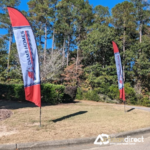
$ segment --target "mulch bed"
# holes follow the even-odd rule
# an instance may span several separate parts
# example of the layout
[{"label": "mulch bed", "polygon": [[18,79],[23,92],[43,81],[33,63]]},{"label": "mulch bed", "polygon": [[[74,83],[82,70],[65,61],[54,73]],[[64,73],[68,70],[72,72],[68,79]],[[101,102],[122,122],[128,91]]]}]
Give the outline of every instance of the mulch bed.
[{"label": "mulch bed", "polygon": [[0,109],[0,121],[1,121],[10,117],[11,117],[12,113],[13,114],[10,110],[6,109]]}]

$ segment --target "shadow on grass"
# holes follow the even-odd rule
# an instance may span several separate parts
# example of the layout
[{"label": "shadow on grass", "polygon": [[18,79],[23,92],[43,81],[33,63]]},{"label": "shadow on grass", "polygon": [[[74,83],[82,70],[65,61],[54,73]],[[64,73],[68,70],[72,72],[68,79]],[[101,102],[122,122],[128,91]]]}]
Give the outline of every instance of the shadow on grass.
[{"label": "shadow on grass", "polygon": [[[27,101],[14,101],[4,100],[0,100],[0,109],[16,109],[30,107],[37,107],[34,103]],[[69,103],[65,103],[57,104],[58,105],[63,105],[72,104],[79,103],[79,101],[74,101]],[[44,103],[42,103],[42,107],[47,106],[52,106],[52,104]]]},{"label": "shadow on grass", "polygon": [[53,120],[51,120],[55,123],[59,121],[61,121],[65,119],[79,115],[81,115],[87,113],[87,111],[80,111],[66,116],[64,116],[60,118]]},{"label": "shadow on grass", "polygon": [[136,108],[132,108],[128,110],[125,112],[129,112],[135,109]]}]

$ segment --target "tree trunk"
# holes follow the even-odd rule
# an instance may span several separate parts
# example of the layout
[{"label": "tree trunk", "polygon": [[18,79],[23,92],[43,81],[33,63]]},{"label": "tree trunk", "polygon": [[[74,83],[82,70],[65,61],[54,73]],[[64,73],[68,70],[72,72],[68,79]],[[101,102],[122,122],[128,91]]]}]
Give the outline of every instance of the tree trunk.
[{"label": "tree trunk", "polygon": [[[138,77],[136,81],[136,83],[134,87],[137,94],[141,94],[141,91],[142,89],[140,77]],[[142,43],[142,30],[143,26],[141,22],[140,21],[139,34],[139,42]],[[138,58],[139,58],[141,53],[141,49],[139,49]]]},{"label": "tree trunk", "polygon": [[105,56],[103,56],[103,68],[105,68]]},{"label": "tree trunk", "polygon": [[43,64],[45,68],[46,62],[46,55],[47,43],[47,25],[45,23],[45,37],[44,50],[44,59]]},{"label": "tree trunk", "polygon": [[76,65],[76,73],[77,75],[78,63],[78,50],[77,48],[77,52]]},{"label": "tree trunk", "polygon": [[68,42],[67,55],[67,65],[68,67],[69,59],[69,53],[70,41],[70,36],[68,34]]},{"label": "tree trunk", "polygon": [[[80,48],[77,49],[77,53],[76,64],[76,74],[77,72],[78,60],[78,56],[79,58],[78,53],[78,49]],[[79,27],[79,41],[78,41],[80,44],[80,33],[81,27]]]},{"label": "tree trunk", "polygon": [[55,29],[53,29],[53,33],[52,44],[52,55],[53,55],[54,43],[54,39],[55,41],[54,37],[55,33]]},{"label": "tree trunk", "polygon": [[77,48],[77,52],[76,65],[76,85],[79,86],[77,85],[78,81],[78,60],[79,56],[78,52],[79,50]]},{"label": "tree trunk", "polygon": [[142,28],[143,26],[141,22],[140,25],[140,29],[139,33],[140,39],[139,38],[141,44],[142,42]]},{"label": "tree trunk", "polygon": [[137,79],[136,84],[135,83],[134,87],[136,94],[141,94],[142,87],[141,84],[141,80],[139,79]]},{"label": "tree trunk", "polygon": [[12,40],[12,28],[10,26],[10,32],[9,30],[10,34],[9,41],[9,45],[8,58],[7,67],[7,71],[9,71],[9,67],[10,55],[11,48]]},{"label": "tree trunk", "polygon": [[[125,45],[126,39],[125,41],[126,31],[126,27],[124,27],[123,40],[123,60],[125,60]],[[123,66],[123,79],[125,83],[125,63]],[[124,23],[125,25],[125,22]]]},{"label": "tree trunk", "polygon": [[64,66],[65,56],[65,39],[64,37],[63,48],[63,64]]},{"label": "tree trunk", "polygon": [[40,25],[40,33],[39,38],[40,42],[39,40],[40,49],[42,46],[41,42],[42,40],[41,33],[42,29],[42,25]]},{"label": "tree trunk", "polygon": [[[140,21],[139,34],[139,42],[142,43],[142,28],[143,26],[141,22]],[[139,49],[139,51],[138,58],[139,58],[141,53],[141,49]]]}]

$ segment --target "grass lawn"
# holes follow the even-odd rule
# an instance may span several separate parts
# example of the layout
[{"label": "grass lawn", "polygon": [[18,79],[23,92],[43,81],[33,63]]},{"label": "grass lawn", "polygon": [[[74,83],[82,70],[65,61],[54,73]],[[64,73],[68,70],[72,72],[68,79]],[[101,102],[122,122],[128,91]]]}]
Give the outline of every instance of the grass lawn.
[{"label": "grass lawn", "polygon": [[107,134],[117,133],[125,131],[128,131],[145,127],[150,127],[150,112],[135,109],[129,112],[124,113],[124,107],[123,105],[100,103],[102,102],[84,101],[79,101],[76,103],[55,105],[51,106],[42,106],[42,127],[39,127],[39,107],[32,107],[35,105],[28,103],[8,102],[0,101],[0,105],[9,109],[13,112],[13,115],[9,118],[0,122],[0,144],[9,143],[15,143],[28,142],[41,141],[60,140],[65,139],[80,138],[97,136],[102,133]]}]

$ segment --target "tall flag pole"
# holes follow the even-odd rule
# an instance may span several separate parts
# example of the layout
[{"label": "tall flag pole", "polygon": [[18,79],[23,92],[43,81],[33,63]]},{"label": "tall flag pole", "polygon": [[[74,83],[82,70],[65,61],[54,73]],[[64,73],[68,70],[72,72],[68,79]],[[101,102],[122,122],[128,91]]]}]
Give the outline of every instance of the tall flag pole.
[{"label": "tall flag pole", "polygon": [[7,7],[14,34],[16,42],[18,54],[19,54],[19,57],[22,70],[24,85],[25,95],[25,99],[36,104],[39,108],[40,106],[40,125],[41,123],[41,96],[40,81],[40,77],[39,64],[37,48],[34,35],[30,24],[28,20],[26,18],[20,11],[16,9],[11,7]]},{"label": "tall flag pole", "polygon": [[120,98],[123,100],[124,104],[124,112],[125,110],[125,92],[124,87],[123,74],[121,60],[119,51],[117,46],[115,42],[112,42],[113,46],[115,59],[117,72],[118,80],[118,86],[120,94]]}]

